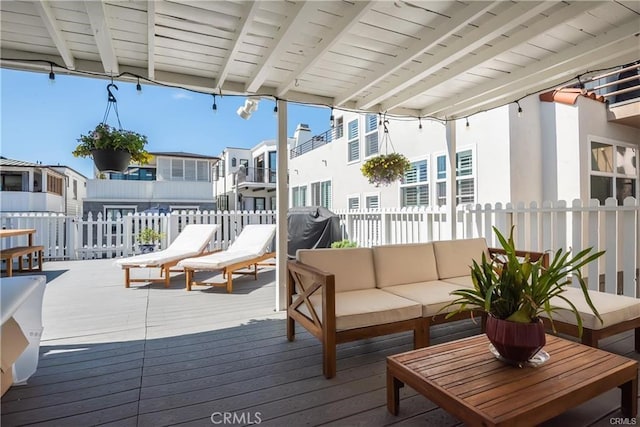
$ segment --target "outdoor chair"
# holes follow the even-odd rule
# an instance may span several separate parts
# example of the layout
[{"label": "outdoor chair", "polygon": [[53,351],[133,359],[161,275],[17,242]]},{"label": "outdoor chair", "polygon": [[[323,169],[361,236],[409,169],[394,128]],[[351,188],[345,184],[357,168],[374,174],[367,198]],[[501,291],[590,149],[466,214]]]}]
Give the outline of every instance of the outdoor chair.
[{"label": "outdoor chair", "polygon": [[[275,251],[268,249],[272,243],[276,228],[276,224],[261,224],[259,225],[247,225],[241,232],[227,250],[215,252],[205,256],[194,258],[185,259],[179,262],[178,267],[184,268],[186,279],[186,290],[190,292],[192,285],[221,286],[226,286],[227,292],[231,293],[233,289],[233,274],[253,275],[257,281],[258,264],[275,256]],[[194,282],[193,278],[196,271],[222,271],[227,283]],[[244,269],[249,269],[249,271],[240,271]]]},{"label": "outdoor chair", "polygon": [[[219,229],[219,225],[211,224],[188,224],[178,236],[166,249],[155,252],[148,253],[117,260],[116,264],[122,267],[125,272],[125,287],[128,288],[132,282],[164,282],[165,288],[169,287],[171,268],[183,259],[208,254],[207,248],[216,231]],[[161,268],[160,278],[131,279],[130,272],[130,268]]]}]

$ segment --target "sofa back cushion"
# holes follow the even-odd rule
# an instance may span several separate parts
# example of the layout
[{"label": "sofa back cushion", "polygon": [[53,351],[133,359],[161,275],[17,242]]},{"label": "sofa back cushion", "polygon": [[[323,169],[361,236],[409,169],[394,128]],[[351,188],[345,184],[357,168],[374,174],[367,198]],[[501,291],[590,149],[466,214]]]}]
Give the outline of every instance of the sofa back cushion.
[{"label": "sofa back cushion", "polygon": [[371,248],[328,248],[324,249],[300,249],[296,252],[298,261],[316,268],[325,272],[334,274],[335,278],[335,288],[337,292],[375,288],[375,276],[373,262],[373,257]]},{"label": "sofa back cushion", "polygon": [[470,268],[473,264],[473,259],[480,263],[483,251],[489,258],[488,247],[484,238],[476,238],[474,239],[466,239],[447,241],[439,241],[433,242],[438,272],[439,279],[443,279],[470,275]]},{"label": "sofa back cushion", "polygon": [[421,243],[417,244],[403,244],[379,246],[373,248],[373,255],[377,287],[382,288],[390,286],[430,281],[438,279],[438,273],[436,265],[436,261],[432,243]]}]

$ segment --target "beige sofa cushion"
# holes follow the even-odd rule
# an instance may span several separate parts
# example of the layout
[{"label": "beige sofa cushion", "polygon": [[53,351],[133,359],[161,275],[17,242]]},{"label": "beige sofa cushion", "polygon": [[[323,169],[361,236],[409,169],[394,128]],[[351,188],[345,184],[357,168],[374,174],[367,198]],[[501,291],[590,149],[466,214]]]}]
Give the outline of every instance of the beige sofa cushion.
[{"label": "beige sofa cushion", "polygon": [[389,286],[437,280],[438,278],[435,256],[432,243],[422,243],[418,244],[411,244],[389,245],[373,247],[373,255],[377,288],[383,288]]},{"label": "beige sofa cushion", "polygon": [[[336,331],[347,330],[413,319],[421,317],[421,306],[414,301],[390,294],[376,288],[372,289],[359,290],[335,293]],[[309,298],[317,314],[322,322],[322,297],[318,294],[314,294]],[[300,306],[299,311],[306,315],[311,316],[305,306]]]},{"label": "beige sofa cushion", "polygon": [[453,277],[442,280],[448,283],[452,283],[460,288],[468,287],[466,288],[474,288],[474,285],[470,274],[466,276]]},{"label": "beige sofa cushion", "polygon": [[422,307],[422,316],[427,317],[439,314],[444,314],[455,310],[458,306],[453,306],[441,311],[440,310],[458,297],[450,294],[453,291],[461,287],[458,285],[437,280],[426,282],[409,284],[393,286],[384,288],[383,291],[418,302]]},{"label": "beige sofa cushion", "polygon": [[437,241],[433,242],[437,265],[439,279],[445,279],[453,277],[470,276],[470,268],[473,264],[473,260],[480,262],[483,251],[489,258],[488,247],[484,238],[477,238],[475,239],[468,239],[445,241]]},{"label": "beige sofa cushion", "polygon": [[335,278],[335,287],[336,293],[364,289],[372,289],[376,287],[375,280],[372,251],[371,248],[327,248],[325,249],[301,249],[297,251],[297,259],[301,262],[316,268],[325,272],[334,274]]},{"label": "beige sofa cushion", "polygon": [[[632,297],[617,295],[595,291],[588,291],[591,299],[603,320],[602,324],[593,313],[586,302],[581,290],[577,288],[567,288],[563,295],[573,303],[581,314],[583,323],[583,327],[590,329],[597,330],[628,320],[640,317],[640,300]],[[574,325],[577,324],[575,316],[569,309],[569,305],[564,301],[556,297],[550,302],[554,305],[563,309],[553,313],[553,319]]]}]

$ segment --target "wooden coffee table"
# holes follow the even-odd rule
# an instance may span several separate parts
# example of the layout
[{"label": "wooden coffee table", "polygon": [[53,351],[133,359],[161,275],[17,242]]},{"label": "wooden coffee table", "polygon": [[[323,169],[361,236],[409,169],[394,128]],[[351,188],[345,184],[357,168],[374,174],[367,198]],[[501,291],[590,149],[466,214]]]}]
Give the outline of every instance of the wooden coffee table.
[{"label": "wooden coffee table", "polygon": [[387,357],[387,403],[389,412],[397,416],[399,408],[399,390],[405,383],[468,425],[497,426],[532,425],[538,424],[615,387],[620,387],[622,391],[621,405],[624,417],[635,417],[637,413],[638,380],[638,363],[633,360],[547,334],[547,343],[544,348],[551,358],[541,366],[520,368],[498,361],[489,350],[489,342],[484,334]]}]

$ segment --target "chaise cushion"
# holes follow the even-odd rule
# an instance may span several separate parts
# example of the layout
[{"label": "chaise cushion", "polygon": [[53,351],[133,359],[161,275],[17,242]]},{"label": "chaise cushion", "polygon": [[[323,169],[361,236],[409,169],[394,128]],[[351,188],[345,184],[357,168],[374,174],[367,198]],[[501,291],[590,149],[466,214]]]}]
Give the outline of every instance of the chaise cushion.
[{"label": "chaise cushion", "polygon": [[439,311],[448,304],[457,298],[457,296],[449,294],[453,291],[460,288],[461,286],[437,280],[433,281],[385,287],[383,291],[398,296],[415,301],[422,306],[422,316],[425,317],[433,316],[437,314],[444,314],[456,310],[459,306],[452,306],[443,311]]},{"label": "chaise cushion", "polygon": [[[589,295],[593,303],[603,320],[602,324],[590,309],[581,290],[577,288],[567,288],[563,295],[573,303],[581,314],[584,328],[595,330],[602,329],[622,322],[640,317],[640,299],[590,290]],[[575,316],[569,309],[569,305],[564,301],[558,298],[553,298],[552,304],[562,309],[553,314],[553,319],[574,325],[577,324]]]},{"label": "chaise cushion", "polygon": [[[374,288],[336,293],[335,298],[336,326],[337,331],[347,330],[407,320],[414,319],[421,317],[421,305],[411,300],[387,293],[379,289]],[[322,322],[322,302],[321,295],[315,294],[309,298],[317,314]],[[306,307],[300,306],[300,311],[309,317],[310,315]]]},{"label": "chaise cushion", "polygon": [[474,288],[474,285],[472,280],[471,275],[465,275],[467,276],[452,277],[442,280],[444,281],[455,285],[459,288],[463,288],[465,287],[470,288]]},{"label": "chaise cushion", "polygon": [[324,249],[299,249],[297,252],[297,260],[325,272],[334,274],[335,278],[335,287],[336,293],[341,292],[365,289],[372,289],[376,287],[372,252],[371,248],[328,248]]},{"label": "chaise cushion", "polygon": [[432,243],[389,245],[373,247],[373,255],[377,287],[382,288],[390,286],[437,280],[438,278],[435,256]]},{"label": "chaise cushion", "polygon": [[484,238],[477,238],[475,239],[469,239],[433,242],[434,250],[436,258],[439,279],[445,279],[453,277],[467,276],[470,275],[470,268],[473,264],[473,260],[480,262],[483,251],[489,259],[488,247]]}]

